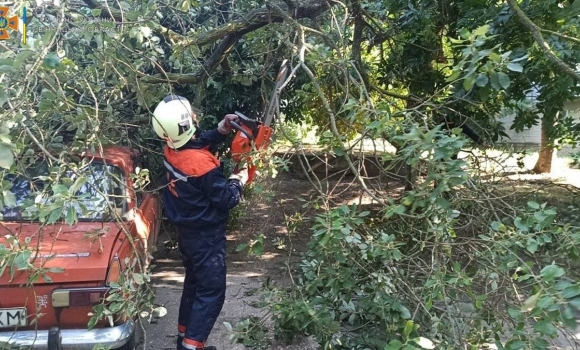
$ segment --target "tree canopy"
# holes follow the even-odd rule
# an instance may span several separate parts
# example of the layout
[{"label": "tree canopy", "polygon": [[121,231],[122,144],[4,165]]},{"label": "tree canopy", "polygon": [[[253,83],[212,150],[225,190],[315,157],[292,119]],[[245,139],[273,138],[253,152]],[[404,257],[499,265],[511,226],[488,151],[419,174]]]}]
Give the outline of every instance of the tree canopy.
[{"label": "tree canopy", "polygon": [[[224,114],[237,110],[257,118],[265,108],[281,61],[288,58],[293,72],[282,95],[284,120],[316,125],[321,147],[334,157],[343,157],[358,186],[380,207],[370,214],[347,206],[332,210],[330,199],[320,200],[329,213],[320,215],[313,227],[313,240],[302,269],[303,281],[292,291],[271,296],[277,308],[276,325],[282,334],[301,332],[314,336],[325,349],[410,349],[436,343],[441,349],[468,342],[472,349],[492,340],[506,349],[541,348],[554,333],[553,324],[571,326],[573,310],[578,309],[578,282],[562,281],[564,258],[578,259],[578,230],[554,222],[555,211],[533,201],[516,210],[498,196],[491,199],[486,183],[469,170],[472,162],[457,158],[457,153],[468,146],[490,146],[506,132],[499,115],[507,111],[515,113],[515,130],[542,122],[546,152],[558,142],[580,142],[580,125],[564,113],[564,104],[579,95],[580,1],[402,0],[375,1],[357,0],[272,0],[262,1],[164,0],[66,1],[36,5],[18,0],[10,11],[30,8],[26,45],[16,33],[0,44],[0,164],[3,174],[22,172],[41,153],[56,165],[66,163],[69,152],[96,148],[111,143],[130,145],[145,152],[153,171],[160,171],[160,142],[151,129],[151,111],[164,96],[173,92],[187,97],[202,112],[201,127],[212,128]],[[394,163],[407,166],[407,190],[401,198],[387,196],[388,184],[367,173],[361,145],[363,140],[386,140],[398,148],[395,155],[377,152],[381,177],[394,172]],[[472,301],[474,321],[466,328],[455,320],[466,315],[451,312],[449,302]],[[511,337],[500,336],[503,327],[486,312],[491,306],[499,316],[517,325]],[[1,181],[0,205],[13,206],[9,181]],[[522,309],[517,302],[496,303],[510,292],[529,296]],[[324,182],[309,175],[314,187],[324,194]],[[559,254],[542,251],[556,241]],[[513,283],[515,292],[505,291]]]}]

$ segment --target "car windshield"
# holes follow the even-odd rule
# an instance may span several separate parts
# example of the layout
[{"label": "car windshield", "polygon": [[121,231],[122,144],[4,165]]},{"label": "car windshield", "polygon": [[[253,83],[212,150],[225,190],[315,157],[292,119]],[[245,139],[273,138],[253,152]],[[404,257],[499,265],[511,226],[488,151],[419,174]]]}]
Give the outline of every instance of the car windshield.
[{"label": "car windshield", "polygon": [[51,207],[52,211],[66,216],[69,211],[74,210],[79,221],[89,221],[114,220],[116,215],[110,215],[113,209],[118,216],[123,216],[126,211],[125,184],[123,173],[118,167],[98,162],[94,162],[84,167],[79,174],[68,169],[62,177],[66,179],[66,191],[82,175],[85,179],[75,193],[75,198],[51,197],[57,191],[47,181],[49,173],[48,166],[45,162],[41,162],[27,168],[25,174],[17,176],[13,175],[6,176],[4,180],[10,181],[12,185],[9,191],[14,194],[16,206],[3,208],[2,212],[4,221],[36,220],[44,208]]}]

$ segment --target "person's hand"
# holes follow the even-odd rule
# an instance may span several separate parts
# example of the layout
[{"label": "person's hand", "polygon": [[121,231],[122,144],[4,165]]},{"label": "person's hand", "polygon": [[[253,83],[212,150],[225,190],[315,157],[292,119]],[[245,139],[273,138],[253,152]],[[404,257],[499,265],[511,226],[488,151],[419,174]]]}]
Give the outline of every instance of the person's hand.
[{"label": "person's hand", "polygon": [[237,165],[236,167],[229,178],[231,180],[236,180],[240,182],[243,187],[247,182],[249,177],[248,172],[248,168],[246,167],[239,168]]},{"label": "person's hand", "polygon": [[239,118],[237,115],[233,114],[227,114],[223,119],[218,125],[218,131],[222,134],[227,134],[232,131],[233,127],[232,128],[231,122],[234,121],[239,123]]}]

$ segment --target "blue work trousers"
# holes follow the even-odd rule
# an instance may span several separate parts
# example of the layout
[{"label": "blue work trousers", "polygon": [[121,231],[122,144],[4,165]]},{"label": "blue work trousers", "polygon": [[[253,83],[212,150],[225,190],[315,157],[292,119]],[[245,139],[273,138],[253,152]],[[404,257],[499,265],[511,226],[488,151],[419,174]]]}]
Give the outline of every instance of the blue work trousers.
[{"label": "blue work trousers", "polygon": [[224,304],[226,287],[226,225],[216,225],[217,227],[199,232],[180,229],[178,235],[178,242],[185,269],[185,277],[178,318],[179,326],[178,349],[181,348],[181,342],[184,337],[183,344],[184,348],[192,348],[191,343],[202,349],[209,335]]}]

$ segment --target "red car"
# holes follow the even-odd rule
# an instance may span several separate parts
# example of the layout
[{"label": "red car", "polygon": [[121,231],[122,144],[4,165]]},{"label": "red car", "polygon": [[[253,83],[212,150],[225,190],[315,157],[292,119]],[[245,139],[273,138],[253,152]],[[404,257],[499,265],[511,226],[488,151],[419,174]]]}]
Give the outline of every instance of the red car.
[{"label": "red car", "polygon": [[[47,182],[48,165],[44,162],[36,163],[25,170],[23,175],[2,179],[11,183],[9,198],[16,202],[16,206],[1,208],[3,216],[0,226],[0,350],[15,345],[28,349],[90,349],[99,344],[112,349],[133,349],[135,345],[136,324],[132,318],[113,317],[100,321],[90,330],[88,324],[94,307],[102,302],[122,276],[126,274],[137,256],[143,267],[149,263],[148,248],[156,245],[161,219],[161,203],[159,197],[152,192],[134,190],[134,175],[141,166],[139,154],[125,147],[108,145],[102,153],[84,155],[76,168],[65,171],[61,176],[68,182],[67,186],[50,186]],[[42,225],[37,217],[56,223]],[[41,193],[52,193],[43,197]]]}]

